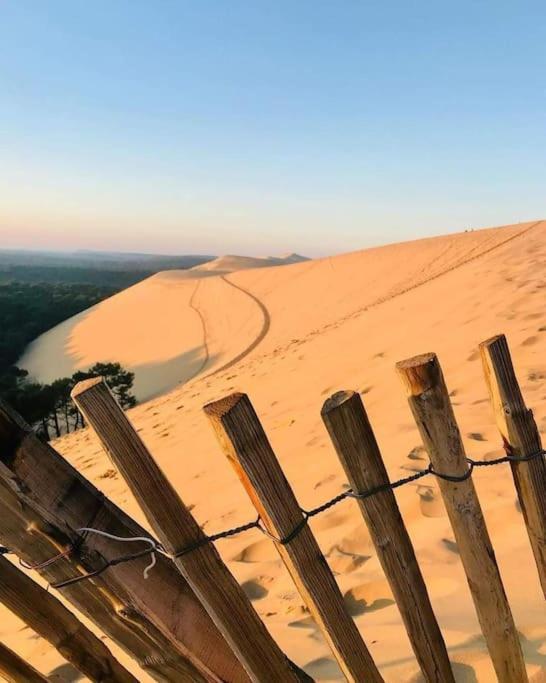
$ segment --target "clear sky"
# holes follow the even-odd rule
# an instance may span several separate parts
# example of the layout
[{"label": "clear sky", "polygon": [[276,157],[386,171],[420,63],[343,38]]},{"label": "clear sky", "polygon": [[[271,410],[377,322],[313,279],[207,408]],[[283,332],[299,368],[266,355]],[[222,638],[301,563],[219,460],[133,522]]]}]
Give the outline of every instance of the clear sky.
[{"label": "clear sky", "polygon": [[120,249],[130,251],[271,254],[294,251],[318,255],[467,228],[546,218],[546,5],[542,2],[417,2],[210,0],[0,0],[0,247]]}]

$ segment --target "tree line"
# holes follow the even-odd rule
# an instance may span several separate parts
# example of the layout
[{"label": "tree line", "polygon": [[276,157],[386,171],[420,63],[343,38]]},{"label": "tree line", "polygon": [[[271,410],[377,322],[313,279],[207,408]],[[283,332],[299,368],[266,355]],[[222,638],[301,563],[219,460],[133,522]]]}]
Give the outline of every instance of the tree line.
[{"label": "tree line", "polygon": [[43,384],[29,379],[27,372],[14,366],[0,380],[0,395],[31,424],[42,438],[49,441],[52,436],[58,437],[85,426],[84,417],[71,400],[71,391],[78,382],[98,376],[103,376],[122,407],[126,409],[136,405],[136,399],[131,392],[135,374],[126,370],[118,363],[110,362],[108,363],[96,363],[87,371],[78,371],[70,377],[60,378],[49,384]]},{"label": "tree line", "polygon": [[60,378],[49,384],[40,383],[29,377],[27,372],[16,365],[26,346],[38,336],[61,322],[90,307],[115,293],[119,289],[103,285],[75,284],[27,283],[14,281],[0,284],[0,397],[18,411],[36,430],[45,440],[72,431],[84,425],[83,417],[72,404],[70,393],[75,384],[82,380],[100,375],[104,376],[124,408],[132,407],[137,402],[131,392],[135,375],[126,370],[118,363],[98,363],[84,372],[76,372],[70,377]]}]

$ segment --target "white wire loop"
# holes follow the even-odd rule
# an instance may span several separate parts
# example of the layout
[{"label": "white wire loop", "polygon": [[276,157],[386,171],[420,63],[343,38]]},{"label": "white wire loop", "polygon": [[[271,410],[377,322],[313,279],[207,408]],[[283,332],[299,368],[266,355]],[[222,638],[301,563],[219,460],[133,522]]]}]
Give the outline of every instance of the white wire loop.
[{"label": "white wire loop", "polygon": [[156,566],[156,552],[161,552],[156,542],[152,539],[148,537],[139,536],[133,537],[122,537],[89,527],[83,527],[76,530],[79,533],[93,533],[115,541],[124,542],[144,542],[150,545],[151,549],[150,553],[151,563],[144,569],[143,573],[144,579],[147,579],[151,570]]}]

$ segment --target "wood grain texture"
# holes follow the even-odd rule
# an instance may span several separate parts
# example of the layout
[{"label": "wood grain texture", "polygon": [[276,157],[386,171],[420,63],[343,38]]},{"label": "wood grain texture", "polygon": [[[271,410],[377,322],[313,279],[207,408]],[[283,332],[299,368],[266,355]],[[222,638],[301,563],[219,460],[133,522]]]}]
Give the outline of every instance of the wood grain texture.
[{"label": "wood grain texture", "polygon": [[48,679],[40,673],[18,655],[0,642],[0,675],[8,683],[48,683]]},{"label": "wood grain texture", "polygon": [[[542,450],[542,444],[538,429],[531,410],[526,407],[515,373],[507,341],[503,334],[482,342],[480,347],[483,369],[496,422],[505,446],[515,455],[521,457],[529,456]],[[536,563],[543,593],[546,599],[546,457],[540,457],[527,462],[511,462],[510,465],[516,489]]]},{"label": "wood grain texture", "polygon": [[[261,519],[266,530],[276,538],[286,538],[302,523],[303,515],[290,486],[284,475],[249,399],[245,394],[232,394],[224,399],[207,405],[204,410],[210,420],[223,450],[239,476]],[[382,679],[354,622],[345,609],[342,596],[331,571],[309,527],[305,524],[299,534],[286,544],[275,542],[278,552],[289,571],[304,601],[324,635],[346,678],[355,682],[378,682]]]},{"label": "wood grain texture", "polygon": [[5,558],[0,556],[0,601],[30,627],[35,632],[50,643],[69,662],[92,681],[114,683],[137,683],[137,679],[119,664],[102,641],[96,636],[52,594],[45,590]]},{"label": "wood grain texture", "polygon": [[[357,501],[383,569],[391,587],[407,631],[412,646],[425,680],[431,683],[455,683],[445,644],[432,608],[426,587],[408,534],[392,490],[385,490],[369,498]],[[390,483],[379,448],[360,395],[353,391],[343,391],[335,394],[323,404],[322,417],[353,491],[362,492]]]},{"label": "wood grain texture", "polygon": [[[156,566],[147,581],[143,581],[143,570],[149,560],[145,558],[110,568],[97,579],[87,580],[62,589],[63,595],[133,657],[154,678],[161,681],[208,683],[248,683],[249,678],[216,627],[186,582],[169,560],[159,555]],[[78,538],[77,529],[89,525],[120,536],[146,536],[147,532],[104,496],[52,448],[38,440],[21,418],[0,401],[0,541],[27,562],[39,564],[68,548]],[[54,583],[100,568],[105,562],[127,552],[126,544],[118,544],[96,535],[88,535],[76,555],[70,555],[39,571],[46,581]]]},{"label": "wood grain texture", "polygon": [[[439,478],[439,486],[450,521],[482,630],[498,679],[500,683],[524,683],[528,680],[518,635],[507,599],[479,501],[471,477],[456,484]],[[464,475],[468,469],[464,448],[448,394],[440,365],[435,354],[424,354],[397,364],[397,370],[406,388],[411,409],[435,471],[456,475]]]},{"label": "wood grain texture", "polygon": [[[102,380],[89,380],[76,386],[73,392],[74,400],[99,437],[112,460],[123,476],[166,550],[173,555],[204,538],[203,532],[157,464]],[[208,543],[174,560],[174,563],[193,589],[245,668],[250,678],[259,683],[302,680],[303,676],[285,656],[270,635],[242,589],[222,561],[214,545]]]}]

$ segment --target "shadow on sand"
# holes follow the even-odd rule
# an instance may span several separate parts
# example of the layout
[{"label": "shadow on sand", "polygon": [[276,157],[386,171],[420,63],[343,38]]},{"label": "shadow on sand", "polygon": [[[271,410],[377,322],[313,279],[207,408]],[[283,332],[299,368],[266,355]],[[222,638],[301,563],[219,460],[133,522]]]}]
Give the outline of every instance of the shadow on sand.
[{"label": "shadow on sand", "polygon": [[131,370],[135,373],[134,392],[140,402],[147,401],[187,382],[205,370],[207,366],[212,365],[216,359],[215,355],[205,358],[203,347],[200,345],[169,360],[155,363],[149,363],[133,366]]}]

